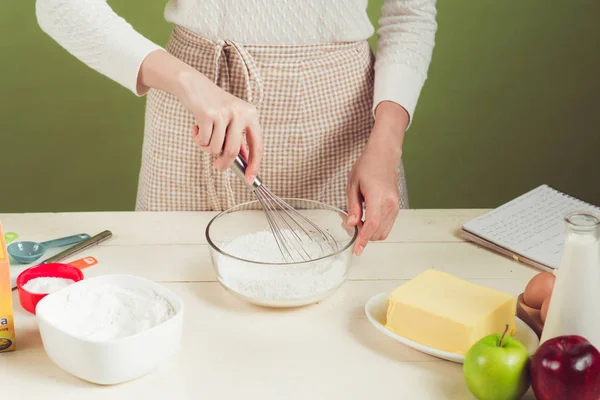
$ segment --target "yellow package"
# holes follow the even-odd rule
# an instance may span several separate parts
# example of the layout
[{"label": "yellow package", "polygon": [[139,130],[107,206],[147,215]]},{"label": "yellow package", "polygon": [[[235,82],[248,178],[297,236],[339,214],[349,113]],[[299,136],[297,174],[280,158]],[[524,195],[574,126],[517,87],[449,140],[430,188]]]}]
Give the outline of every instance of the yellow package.
[{"label": "yellow package", "polygon": [[0,224],[0,352],[12,351],[15,350],[15,336],[13,315],[12,292],[10,273],[10,269],[9,256],[6,249],[6,244],[1,223]]}]

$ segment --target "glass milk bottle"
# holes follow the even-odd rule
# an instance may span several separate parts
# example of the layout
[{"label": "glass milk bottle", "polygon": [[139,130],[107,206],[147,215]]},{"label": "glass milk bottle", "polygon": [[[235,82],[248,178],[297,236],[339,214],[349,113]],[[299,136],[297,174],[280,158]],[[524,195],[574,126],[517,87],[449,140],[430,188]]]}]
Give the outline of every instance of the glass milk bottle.
[{"label": "glass milk bottle", "polygon": [[590,213],[578,212],[566,216],[566,232],[561,265],[556,273],[556,278],[541,339],[541,342],[561,335],[579,335],[587,339],[596,347],[600,349],[600,314],[598,310],[600,303],[600,218]]}]

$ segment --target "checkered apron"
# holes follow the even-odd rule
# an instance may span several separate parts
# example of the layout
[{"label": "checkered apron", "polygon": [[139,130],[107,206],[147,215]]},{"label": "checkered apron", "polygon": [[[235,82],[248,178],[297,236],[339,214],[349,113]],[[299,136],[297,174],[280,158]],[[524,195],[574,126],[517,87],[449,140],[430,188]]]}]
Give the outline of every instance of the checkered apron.
[{"label": "checkered apron", "polygon": [[[366,144],[374,123],[372,112],[373,90],[373,55],[366,41],[336,44],[289,46],[259,45],[242,45],[230,40],[211,42],[177,25],[168,43],[167,51],[204,74],[226,91],[257,106],[264,139],[264,152],[259,175],[270,190],[281,197],[315,200],[347,210],[346,187],[350,170]],[[192,140],[195,119],[172,93],[151,89],[147,96],[143,150],[136,209],[140,211],[219,211],[254,199],[252,194],[232,170],[221,171],[211,167],[216,157],[203,152]],[[407,209],[408,201],[403,166],[399,167],[400,206]]]}]

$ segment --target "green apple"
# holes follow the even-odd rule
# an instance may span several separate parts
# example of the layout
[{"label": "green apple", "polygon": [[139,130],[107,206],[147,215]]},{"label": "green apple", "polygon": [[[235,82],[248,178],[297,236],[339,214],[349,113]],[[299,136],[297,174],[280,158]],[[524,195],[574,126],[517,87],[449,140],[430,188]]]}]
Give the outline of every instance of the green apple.
[{"label": "green apple", "polygon": [[530,385],[529,374],[529,354],[527,349],[522,343],[510,336],[506,336],[509,326],[507,325],[503,335],[493,334],[481,339],[472,346],[466,354],[463,366],[463,373],[467,386],[476,398],[480,400],[518,400],[526,393]]}]

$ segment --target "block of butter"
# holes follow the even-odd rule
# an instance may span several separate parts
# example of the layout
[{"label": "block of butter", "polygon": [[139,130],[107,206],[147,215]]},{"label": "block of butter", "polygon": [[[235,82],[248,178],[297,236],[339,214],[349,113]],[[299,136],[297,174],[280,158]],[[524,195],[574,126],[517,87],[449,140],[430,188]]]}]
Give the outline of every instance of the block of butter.
[{"label": "block of butter", "polygon": [[483,337],[493,333],[503,334],[507,323],[509,327],[509,334],[513,335],[515,331],[515,322],[516,300],[513,296],[475,284],[436,270],[427,270],[393,291],[389,297],[388,303],[386,327],[391,331],[410,340],[438,350],[464,355],[474,343]]}]

